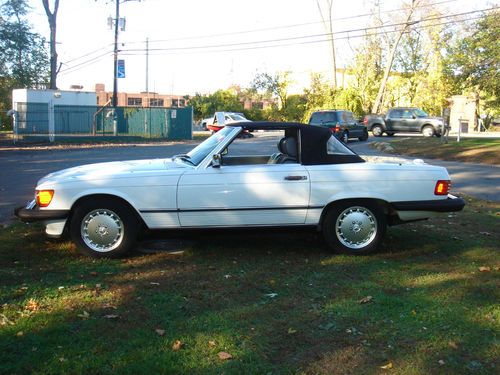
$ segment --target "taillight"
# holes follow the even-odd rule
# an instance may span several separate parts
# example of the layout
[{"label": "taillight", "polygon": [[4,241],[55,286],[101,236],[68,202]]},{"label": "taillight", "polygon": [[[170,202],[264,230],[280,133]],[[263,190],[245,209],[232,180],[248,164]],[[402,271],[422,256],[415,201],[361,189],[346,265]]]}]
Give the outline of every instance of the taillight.
[{"label": "taillight", "polygon": [[365,116],[363,119],[363,124],[366,126],[368,123],[368,116]]},{"label": "taillight", "polygon": [[41,207],[47,207],[51,202],[54,195],[54,190],[37,190],[36,193],[36,201],[38,206]]},{"label": "taillight", "polygon": [[335,126],[335,127],[330,128],[331,132],[333,133],[337,133],[341,131],[341,129],[338,123]]},{"label": "taillight", "polygon": [[451,183],[451,181],[449,180],[438,180],[436,183],[434,193],[436,195],[448,195],[450,189]]}]

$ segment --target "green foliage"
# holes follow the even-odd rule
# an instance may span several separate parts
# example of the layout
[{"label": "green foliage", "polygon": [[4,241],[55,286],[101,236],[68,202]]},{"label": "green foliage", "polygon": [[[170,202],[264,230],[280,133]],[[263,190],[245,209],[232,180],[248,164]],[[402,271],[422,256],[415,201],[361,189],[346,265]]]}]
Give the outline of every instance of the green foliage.
[{"label": "green foliage", "polygon": [[243,105],[237,95],[230,90],[219,90],[210,95],[202,95],[198,93],[193,97],[190,98],[190,105],[193,106],[194,118],[198,120],[212,116],[215,112],[220,111],[243,112]]},{"label": "green foliage", "polygon": [[455,42],[448,51],[447,72],[451,78],[456,91],[478,91],[489,109],[499,112],[500,110],[500,11],[495,11],[484,15],[480,21],[471,26],[466,37],[458,37]]},{"label": "green foliage", "polygon": [[[1,115],[11,107],[11,90],[17,88],[44,88],[47,82],[48,74],[48,61],[47,52],[45,48],[45,39],[40,35],[31,31],[32,28],[27,19],[29,8],[25,0],[5,0],[0,5],[0,107]],[[9,121],[4,117],[2,123]]]}]

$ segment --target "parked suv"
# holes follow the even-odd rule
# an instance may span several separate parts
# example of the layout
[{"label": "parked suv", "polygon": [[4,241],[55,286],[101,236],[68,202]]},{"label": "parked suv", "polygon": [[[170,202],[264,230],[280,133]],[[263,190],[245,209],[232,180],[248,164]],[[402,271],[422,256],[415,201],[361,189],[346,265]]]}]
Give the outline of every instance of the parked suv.
[{"label": "parked suv", "polygon": [[352,112],[344,110],[323,110],[313,112],[309,120],[309,125],[316,125],[328,127],[334,133],[335,137],[345,143],[347,143],[350,138],[357,138],[361,141],[366,141],[368,138],[368,132],[367,128],[356,120]]},{"label": "parked suv", "polygon": [[363,122],[375,137],[381,136],[385,133],[390,136],[398,132],[415,132],[422,133],[425,137],[430,137],[434,135],[438,137],[446,131],[443,118],[433,117],[429,116],[426,112],[419,108],[407,107],[390,108],[386,116],[380,115],[366,115]]}]

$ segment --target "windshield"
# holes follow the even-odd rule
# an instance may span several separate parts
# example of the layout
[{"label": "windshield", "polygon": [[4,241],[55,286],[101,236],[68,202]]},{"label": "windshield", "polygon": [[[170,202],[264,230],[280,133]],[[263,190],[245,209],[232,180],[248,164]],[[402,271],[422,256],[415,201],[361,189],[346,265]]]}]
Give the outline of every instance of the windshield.
[{"label": "windshield", "polygon": [[[224,141],[235,128],[233,127],[225,127],[220,130],[207,139],[184,156],[187,157],[189,163],[196,166],[204,160],[206,156],[212,152],[220,143]],[[179,159],[184,160],[183,157]]]},{"label": "windshield", "polygon": [[417,117],[428,117],[429,115],[424,111],[420,109],[416,109],[415,108],[414,113]]},{"label": "windshield", "polygon": [[232,120],[237,121],[246,121],[248,120],[244,117],[240,115],[236,114],[231,114],[229,115],[228,115]]}]

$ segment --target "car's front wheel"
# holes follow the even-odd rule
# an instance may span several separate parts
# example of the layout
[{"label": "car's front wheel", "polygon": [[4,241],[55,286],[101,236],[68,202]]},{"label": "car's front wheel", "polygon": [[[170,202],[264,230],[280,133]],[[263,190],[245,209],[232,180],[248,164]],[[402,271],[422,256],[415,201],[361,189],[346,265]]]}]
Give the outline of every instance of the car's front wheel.
[{"label": "car's front wheel", "polygon": [[366,254],[375,251],[380,243],[385,233],[386,227],[386,218],[380,207],[373,202],[366,200],[358,200],[356,201],[346,201],[333,204],[327,211],[323,221],[322,229],[325,240],[331,249],[341,252],[352,254]]},{"label": "car's front wheel", "polygon": [[78,250],[82,254],[97,258],[115,258],[124,254],[133,248],[135,244],[139,227],[138,222],[134,214],[129,207],[115,199],[99,198],[92,200],[87,200],[79,204],[75,209],[70,222],[70,235]]},{"label": "car's front wheel", "polygon": [[358,138],[361,141],[365,141],[367,140],[369,136],[368,135],[368,131],[366,130],[365,129],[362,136]]},{"label": "car's front wheel", "polygon": [[433,136],[435,132],[433,127],[431,126],[426,126],[422,129],[422,133],[424,137],[431,137]]}]

